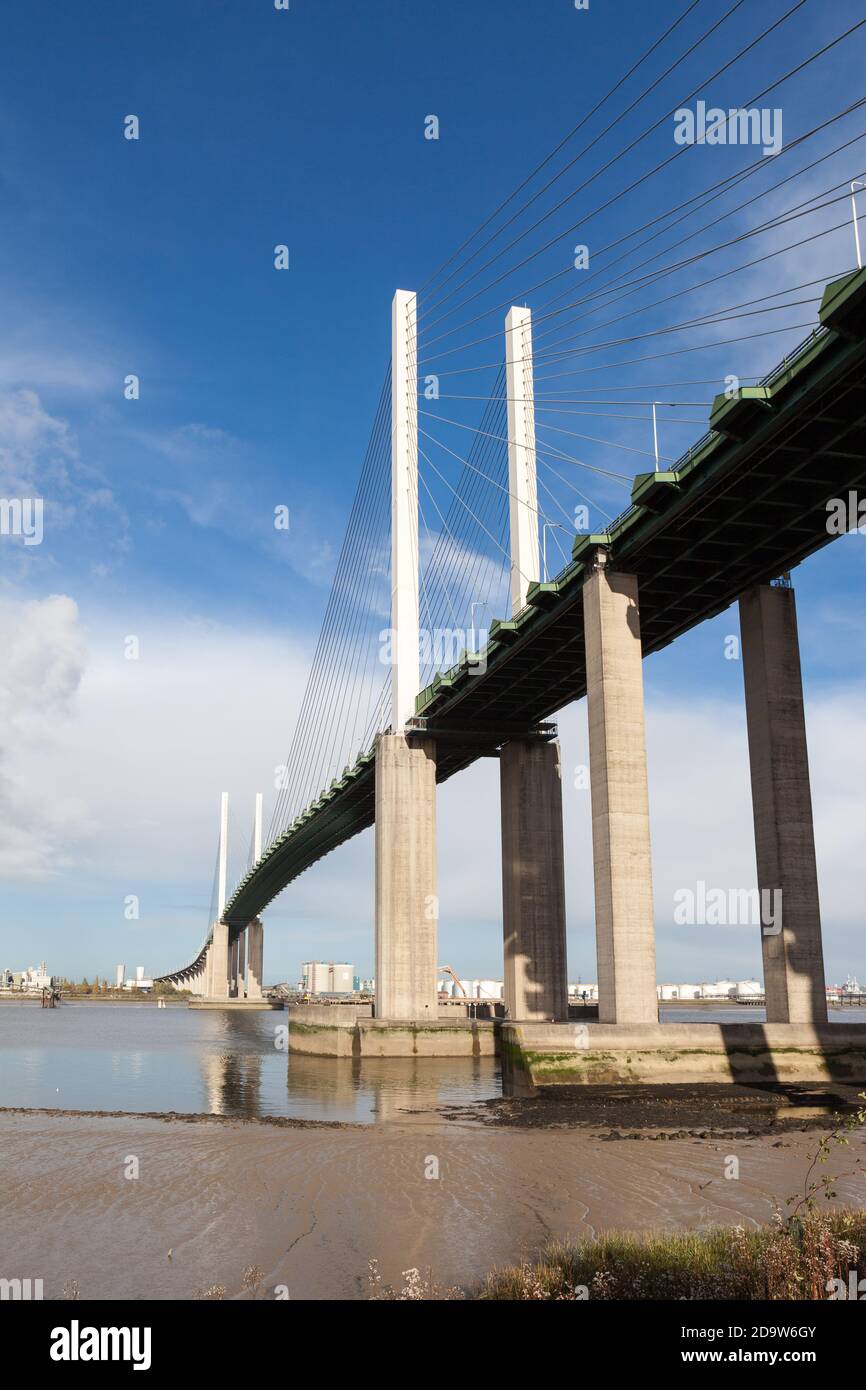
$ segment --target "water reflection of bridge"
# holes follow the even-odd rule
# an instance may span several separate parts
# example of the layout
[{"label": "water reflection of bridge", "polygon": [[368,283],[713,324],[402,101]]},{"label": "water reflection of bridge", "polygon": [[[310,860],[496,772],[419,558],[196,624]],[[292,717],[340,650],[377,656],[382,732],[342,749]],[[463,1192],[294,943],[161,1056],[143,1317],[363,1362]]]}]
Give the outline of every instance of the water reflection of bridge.
[{"label": "water reflection of bridge", "polygon": [[[229,1012],[214,1016],[225,1022],[200,1061],[205,1111],[224,1117],[326,1121],[345,1123],[393,1120],[422,1121],[442,1107],[499,1095],[499,1068],[493,1058],[426,1058],[336,1059],[294,1054],[288,1058],[279,1029],[285,1025],[275,1024],[272,1046],[260,1025],[260,1016]],[[278,1071],[269,1071],[271,1060]]]}]

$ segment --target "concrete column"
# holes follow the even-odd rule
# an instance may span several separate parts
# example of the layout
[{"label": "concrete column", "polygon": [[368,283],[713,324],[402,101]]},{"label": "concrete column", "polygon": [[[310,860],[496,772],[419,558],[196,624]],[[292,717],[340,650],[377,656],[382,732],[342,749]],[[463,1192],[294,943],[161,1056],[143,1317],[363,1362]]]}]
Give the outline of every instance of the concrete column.
[{"label": "concrete column", "polygon": [[204,971],[204,997],[208,998],[212,996],[213,964],[213,947],[212,943],[207,948]]},{"label": "concrete column", "polygon": [[650,837],[637,577],[606,570],[606,555],[601,551],[583,592],[586,657],[594,874],[600,1023],[648,1023],[658,1021]]},{"label": "concrete column", "polygon": [[437,955],[436,770],[435,743],[429,739],[408,740],[401,734],[380,734],[376,744],[375,822],[376,1017],[397,1020],[435,1020],[438,1016],[436,975]]},{"label": "concrete column", "polygon": [[231,997],[235,997],[238,992],[239,964],[239,938],[235,937],[231,942],[229,953],[229,993]]},{"label": "concrete column", "polygon": [[209,953],[212,958],[211,965],[210,998],[229,998],[229,929],[226,923],[216,922],[213,928],[213,936]]},{"label": "concrete column", "polygon": [[794,591],[788,587],[760,585],[743,595],[739,603],[758,879],[761,891],[762,949],[768,1022],[827,1022],[827,1006],[804,708]]},{"label": "concrete column", "polygon": [[238,948],[237,961],[237,993],[239,998],[245,997],[246,991],[246,930],[240,934],[237,944]]},{"label": "concrete column", "polygon": [[505,1005],[509,1020],[559,1021],[568,1019],[565,900],[560,752],[558,743],[513,743],[505,745],[500,755]]},{"label": "concrete column", "polygon": [[263,940],[263,925],[261,921],[255,919],[247,926],[248,946],[248,968],[247,997],[251,999],[262,999]]}]

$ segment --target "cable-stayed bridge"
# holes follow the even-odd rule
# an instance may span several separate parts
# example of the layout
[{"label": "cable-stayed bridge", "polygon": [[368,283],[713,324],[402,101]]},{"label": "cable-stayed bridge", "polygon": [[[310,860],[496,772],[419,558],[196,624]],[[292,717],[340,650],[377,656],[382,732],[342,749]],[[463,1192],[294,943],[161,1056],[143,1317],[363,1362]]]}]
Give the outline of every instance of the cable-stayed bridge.
[{"label": "cable-stayed bridge", "polygon": [[[832,504],[866,488],[866,287],[857,222],[866,97],[793,130],[770,159],[759,145],[710,138],[750,128],[744,114],[831,76],[834,65],[862,50],[863,20],[773,75],[774,40],[807,0],[751,26],[736,3],[709,24],[696,0],[417,293],[396,292],[389,361],[305,696],[265,836],[259,805],[250,866],[229,889],[224,811],[213,925],[196,960],[169,977],[212,999],[261,995],[261,912],[296,877],[361,830],[376,825],[377,1015],[413,1021],[436,1016],[436,785],[484,755],[501,758],[506,1006],[511,1019],[547,1020],[567,1017],[561,792],[554,714],[588,695],[601,1021],[644,1024],[657,1018],[641,658],[740,600],[759,885],[784,890],[789,907],[783,932],[762,935],[770,1022],[822,1021],[826,1007],[792,568],[840,534]],[[757,50],[766,55],[768,83],[704,121],[704,138],[678,144],[675,116]]]}]

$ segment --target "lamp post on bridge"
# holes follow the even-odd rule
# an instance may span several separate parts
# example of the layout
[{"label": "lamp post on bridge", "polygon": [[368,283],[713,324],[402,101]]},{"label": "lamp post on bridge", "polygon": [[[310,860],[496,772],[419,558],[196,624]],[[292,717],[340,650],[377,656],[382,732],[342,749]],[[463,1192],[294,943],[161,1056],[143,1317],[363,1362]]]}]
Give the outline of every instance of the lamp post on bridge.
[{"label": "lamp post on bridge", "polygon": [[863,268],[859,230],[858,216],[856,200],[856,189],[866,187],[866,182],[859,179],[854,179],[850,185],[852,210],[857,264],[859,270]]},{"label": "lamp post on bridge", "polygon": [[659,407],[670,408],[677,408],[683,406],[695,405],[695,402],[652,401],[653,440],[654,448],[655,472],[661,471],[661,459],[659,447],[658,431],[657,410]]},{"label": "lamp post on bridge", "polygon": [[569,535],[572,534],[569,528],[560,523],[556,522],[545,521],[542,526],[542,576],[545,583],[549,582],[549,577],[547,561],[547,533],[549,529],[560,529],[567,532]]}]

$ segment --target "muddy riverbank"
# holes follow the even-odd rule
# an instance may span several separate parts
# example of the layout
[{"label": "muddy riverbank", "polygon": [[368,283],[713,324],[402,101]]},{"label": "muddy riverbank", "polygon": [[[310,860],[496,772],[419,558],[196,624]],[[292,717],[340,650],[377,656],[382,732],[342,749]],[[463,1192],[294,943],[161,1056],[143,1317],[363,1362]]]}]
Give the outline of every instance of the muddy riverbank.
[{"label": "muddy riverbank", "polygon": [[[368,1261],[377,1259],[383,1279],[399,1285],[402,1271],[415,1267],[430,1272],[437,1283],[469,1290],[493,1267],[531,1256],[551,1237],[581,1237],[612,1228],[633,1231],[695,1229],[721,1224],[757,1225],[769,1221],[788,1196],[802,1191],[807,1166],[830,1115],[809,1117],[755,1134],[729,1123],[694,1134],[663,1098],[655,1098],[666,1124],[650,1123],[650,1108],[643,1107],[643,1121],[627,1125],[609,1109],[607,1122],[568,1121],[564,1110],[529,1124],[526,1102],[505,1102],[420,1114],[377,1126],[227,1119],[8,1111],[0,1113],[0,1158],[5,1176],[0,1211],[5,1274],[44,1279],[45,1297],[60,1298],[75,1283],[82,1299],[191,1298],[217,1284],[228,1298],[245,1297],[243,1271],[251,1265],[261,1270],[261,1298],[284,1286],[292,1299],[362,1299],[369,1296]],[[849,1148],[836,1151],[827,1170],[843,1175],[836,1184],[839,1203],[866,1205],[866,1177],[848,1174],[866,1166],[866,1133],[858,1130]],[[666,1142],[611,1143],[612,1136],[659,1138]],[[740,1176],[730,1179],[732,1155]]]}]

